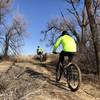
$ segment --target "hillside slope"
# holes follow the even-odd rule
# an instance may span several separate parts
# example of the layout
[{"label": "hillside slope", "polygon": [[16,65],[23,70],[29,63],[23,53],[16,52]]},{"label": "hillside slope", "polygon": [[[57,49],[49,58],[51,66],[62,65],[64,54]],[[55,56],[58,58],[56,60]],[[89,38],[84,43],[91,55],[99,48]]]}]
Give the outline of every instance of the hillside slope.
[{"label": "hillside slope", "polygon": [[88,79],[86,74],[85,77],[83,81],[82,82],[81,86],[79,90],[75,92],[71,92],[66,83],[64,79],[63,79],[58,83],[55,82],[55,66],[53,66],[53,62],[51,62],[50,58],[46,61],[48,62],[42,62],[42,63],[36,60],[33,60],[33,62],[29,63],[22,62],[24,63],[18,63],[12,64],[12,62],[10,62],[0,63],[0,69],[2,68],[2,70],[0,70],[0,96],[0,100],[37,100],[100,100],[100,86],[99,81],[97,81],[98,83],[97,85],[96,82],[93,82],[85,79]]}]

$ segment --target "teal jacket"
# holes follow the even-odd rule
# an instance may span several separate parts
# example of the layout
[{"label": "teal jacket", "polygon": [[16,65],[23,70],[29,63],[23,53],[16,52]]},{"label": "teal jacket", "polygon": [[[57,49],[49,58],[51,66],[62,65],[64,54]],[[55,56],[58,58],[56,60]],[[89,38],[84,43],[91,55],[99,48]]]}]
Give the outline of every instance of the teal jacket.
[{"label": "teal jacket", "polygon": [[63,51],[68,52],[76,52],[77,50],[76,44],[74,39],[70,36],[68,35],[63,35],[65,36],[61,36],[61,37],[57,39],[56,43],[55,43],[53,48],[53,52],[56,52],[56,50],[60,44],[62,44],[63,50]]}]

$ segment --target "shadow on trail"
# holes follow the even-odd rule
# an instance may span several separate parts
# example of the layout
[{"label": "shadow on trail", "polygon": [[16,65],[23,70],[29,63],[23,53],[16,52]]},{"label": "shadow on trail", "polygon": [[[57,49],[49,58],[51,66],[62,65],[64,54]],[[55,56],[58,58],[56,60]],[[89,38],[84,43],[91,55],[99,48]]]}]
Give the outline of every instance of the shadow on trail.
[{"label": "shadow on trail", "polygon": [[[29,80],[31,79],[29,78],[38,79],[44,82],[45,81],[47,82],[43,85],[45,86],[45,84],[48,84],[47,88],[51,88],[51,85],[53,89],[54,87],[58,89],[58,90],[62,89],[61,90],[69,91],[68,85],[67,87],[65,83],[66,82],[56,82],[55,77],[55,68],[52,68],[55,66],[50,66],[46,64],[42,63],[35,63],[35,65],[39,65],[39,67],[44,67],[53,73],[51,76],[42,72],[37,72],[37,71],[32,69],[31,67],[30,69],[30,66],[25,67],[27,68],[23,68],[23,67],[19,65],[13,64],[11,66],[6,73],[7,75],[8,73],[10,78],[11,76],[13,80],[14,78],[12,77],[15,77],[18,81],[21,80],[23,81],[23,79],[28,80],[30,82]],[[39,83],[40,85],[42,84],[40,83]]]},{"label": "shadow on trail", "polygon": [[58,82],[54,79],[49,79],[48,82],[53,85],[59,88],[60,89],[67,90],[65,91],[70,91],[70,88],[69,90],[68,85],[67,87],[65,82]]},{"label": "shadow on trail", "polygon": [[25,73],[28,73],[30,77],[31,76],[33,76],[44,75],[42,73],[38,73],[38,72],[32,70],[31,68],[27,67],[25,71]]},{"label": "shadow on trail", "polygon": [[39,67],[44,67],[45,69],[49,71],[54,75],[55,75],[56,67],[57,63],[56,59],[55,61],[49,62],[34,62],[32,63],[31,61],[31,64],[36,65]]},{"label": "shadow on trail", "polygon": [[[66,91],[70,91],[68,87],[69,86],[66,86],[65,82],[56,82],[55,78],[53,78],[55,77],[51,78],[47,75],[45,75],[42,73],[37,72],[28,67],[26,67],[28,68],[24,71],[30,75],[28,76],[30,76],[41,79],[42,80],[46,80],[48,84],[49,83],[51,85],[55,86],[59,89],[66,90]],[[48,86],[48,88],[49,88],[49,87]]]}]

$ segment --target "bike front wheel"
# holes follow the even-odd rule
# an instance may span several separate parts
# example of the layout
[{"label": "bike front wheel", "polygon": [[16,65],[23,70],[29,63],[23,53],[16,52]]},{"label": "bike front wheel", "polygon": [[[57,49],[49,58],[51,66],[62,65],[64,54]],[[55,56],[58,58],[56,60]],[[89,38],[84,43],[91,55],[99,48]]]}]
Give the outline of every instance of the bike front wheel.
[{"label": "bike front wheel", "polygon": [[76,64],[71,64],[66,68],[68,68],[67,71],[68,72],[67,77],[67,81],[69,88],[73,91],[75,91],[79,89],[81,81],[81,72],[79,68]]}]

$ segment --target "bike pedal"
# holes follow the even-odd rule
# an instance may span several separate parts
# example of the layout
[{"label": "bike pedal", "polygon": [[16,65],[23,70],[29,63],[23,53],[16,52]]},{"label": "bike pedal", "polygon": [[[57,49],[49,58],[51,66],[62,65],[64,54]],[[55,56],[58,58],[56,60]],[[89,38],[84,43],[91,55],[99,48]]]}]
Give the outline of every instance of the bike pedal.
[{"label": "bike pedal", "polygon": [[67,66],[65,65],[67,64],[62,64],[63,67]]}]

